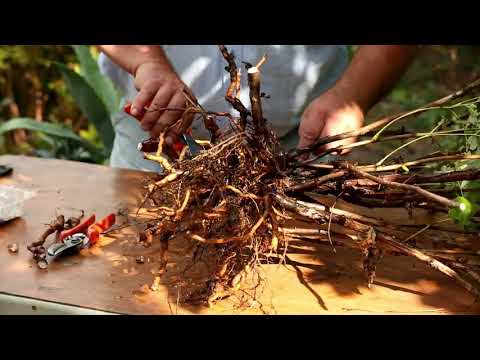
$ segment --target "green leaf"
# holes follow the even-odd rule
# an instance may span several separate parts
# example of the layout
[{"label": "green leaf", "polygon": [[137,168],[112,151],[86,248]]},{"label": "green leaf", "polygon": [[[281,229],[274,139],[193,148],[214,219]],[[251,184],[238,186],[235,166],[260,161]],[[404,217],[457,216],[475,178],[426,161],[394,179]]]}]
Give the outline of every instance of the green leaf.
[{"label": "green leaf", "polygon": [[51,150],[43,149],[36,149],[35,148],[34,153],[37,157],[52,159],[50,158],[55,158],[55,152]]},{"label": "green leaf", "polygon": [[466,198],[462,196],[456,198],[456,201],[460,203],[460,207],[456,208],[449,209],[449,216],[457,223],[464,225],[470,225],[470,220],[480,208],[477,205],[471,202]]},{"label": "green leaf", "polygon": [[471,125],[474,126],[478,125],[478,115],[476,114],[470,114],[466,122]]},{"label": "green leaf", "polygon": [[472,191],[464,192],[464,197],[468,199],[470,202],[478,204],[480,203],[480,181],[478,180],[474,180],[470,181],[464,181],[466,184],[461,188],[464,189],[470,189],[470,190],[474,189],[477,191]]},{"label": "green leaf", "polygon": [[408,98],[409,92],[407,89],[403,88],[395,88],[391,93],[391,97],[393,101],[400,103],[406,102]]},{"label": "green leaf", "polygon": [[54,136],[51,136],[47,134],[44,132],[37,132],[36,136],[32,136],[33,140],[41,143],[45,143],[46,145],[50,147],[54,147],[56,144],[56,140]]},{"label": "green leaf", "polygon": [[40,122],[30,118],[15,118],[0,124],[0,135],[1,135],[7,132],[19,129],[24,129],[32,131],[37,131],[61,138],[71,140],[81,145],[93,153],[100,156],[101,152],[89,143],[69,129],[54,123]]},{"label": "green leaf", "polygon": [[24,129],[36,131],[40,131],[48,134],[81,142],[84,140],[78,136],[70,130],[56,124],[36,121],[36,120],[28,118],[15,118],[0,124],[0,135],[1,135],[7,132],[19,129]]},{"label": "green leaf", "polygon": [[474,151],[478,148],[479,144],[479,141],[477,136],[469,136],[467,140],[467,144],[469,148],[469,150]]},{"label": "green leaf", "polygon": [[101,73],[97,63],[93,57],[88,46],[84,45],[73,45],[74,50],[80,63],[80,70],[81,74],[103,102],[106,106],[110,114],[112,114],[118,111],[119,103],[120,101],[119,96],[112,82]]},{"label": "green leaf", "polygon": [[89,122],[88,127],[86,130],[80,130],[79,133],[80,136],[85,139],[91,143],[95,144],[99,142],[99,139],[97,131],[94,125],[90,123]]},{"label": "green leaf", "polygon": [[108,153],[110,153],[113,145],[114,136],[114,132],[109,113],[107,108],[86,80],[64,65],[59,63],[56,63],[61,72],[64,79],[65,83],[76,102],[83,113],[94,125]]}]

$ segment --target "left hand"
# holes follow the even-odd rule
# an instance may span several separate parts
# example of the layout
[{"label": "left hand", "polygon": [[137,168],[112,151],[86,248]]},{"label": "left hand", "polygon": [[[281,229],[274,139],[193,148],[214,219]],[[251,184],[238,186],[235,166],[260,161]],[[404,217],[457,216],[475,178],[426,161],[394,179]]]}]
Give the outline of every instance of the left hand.
[{"label": "left hand", "polygon": [[[405,71],[416,53],[418,46],[384,45],[362,45],[356,52],[350,64],[342,76],[331,89],[313,101],[305,110],[299,130],[300,139],[298,147],[302,148],[308,146],[321,137],[336,135],[353,130],[359,129],[363,124],[365,115],[369,110],[373,106],[391,89]],[[357,138],[353,137],[325,145],[322,150],[348,144],[355,142]],[[348,151],[342,151],[343,155]]]},{"label": "left hand", "polygon": [[[343,94],[341,90],[334,87],[310,103],[303,114],[299,129],[299,141],[298,148],[303,148],[310,145],[319,138],[338,134],[358,129],[364,124],[364,112],[356,102],[350,100]],[[338,147],[340,145],[350,144],[356,141],[355,137],[331,143],[324,145],[321,150]],[[344,151],[340,154],[345,154],[349,151]]]}]

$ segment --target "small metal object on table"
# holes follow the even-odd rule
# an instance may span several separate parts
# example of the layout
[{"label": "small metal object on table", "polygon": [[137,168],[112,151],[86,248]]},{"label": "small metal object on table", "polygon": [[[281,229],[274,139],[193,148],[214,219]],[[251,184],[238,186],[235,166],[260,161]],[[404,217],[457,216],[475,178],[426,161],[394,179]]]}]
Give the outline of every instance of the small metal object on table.
[{"label": "small metal object on table", "polygon": [[13,170],[13,168],[4,165],[0,165],[0,177],[5,176],[12,174]]}]

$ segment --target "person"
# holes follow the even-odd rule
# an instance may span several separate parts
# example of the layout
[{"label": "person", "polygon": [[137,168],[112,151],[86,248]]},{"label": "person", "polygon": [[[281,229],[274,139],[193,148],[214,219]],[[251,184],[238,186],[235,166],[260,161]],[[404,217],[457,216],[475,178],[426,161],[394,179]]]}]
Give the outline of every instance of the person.
[{"label": "person", "polygon": [[[361,45],[349,63],[347,45],[225,45],[233,53],[237,63],[246,62],[254,64],[266,53],[268,60],[262,67],[262,91],[270,96],[263,101],[264,114],[286,150],[308,146],[320,137],[338,134],[361,127],[367,113],[395,84],[407,68],[414,57],[417,46],[385,45]],[[226,63],[216,45],[99,45],[100,54],[99,63],[102,73],[109,77],[123,93],[121,108],[128,102],[132,103],[131,112],[134,116],[140,114],[149,103],[153,109],[172,108],[185,108],[186,100],[182,90],[187,89],[206,110],[236,113],[224,99],[230,76],[225,70]],[[110,161],[111,166],[115,167],[155,171],[161,170],[157,164],[144,159],[136,147],[140,141],[157,136],[182,116],[182,112],[170,111],[148,111],[140,123],[120,110],[112,119],[115,131],[115,139]],[[193,136],[197,138],[209,138],[200,120],[191,125]],[[239,99],[248,107],[249,103],[247,78],[243,75]],[[170,130],[165,139],[167,145],[172,144],[182,129]],[[353,142],[354,138],[326,145],[326,147]],[[220,128],[228,126],[227,119],[221,119]]]}]

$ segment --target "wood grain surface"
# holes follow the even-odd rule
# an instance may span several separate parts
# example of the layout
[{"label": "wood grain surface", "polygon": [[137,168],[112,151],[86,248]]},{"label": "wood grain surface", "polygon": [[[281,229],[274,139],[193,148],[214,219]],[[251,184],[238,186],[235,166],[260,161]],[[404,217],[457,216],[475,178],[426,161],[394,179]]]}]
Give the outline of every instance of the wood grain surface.
[{"label": "wood grain surface", "polygon": [[[144,293],[141,289],[151,284],[159,263],[154,251],[147,252],[133,247],[136,236],[135,227],[125,227],[102,238],[98,246],[74,256],[66,257],[51,265],[47,272],[38,270],[25,245],[37,238],[58,212],[74,216],[81,208],[88,214],[94,212],[98,218],[119,210],[133,216],[142,200],[141,186],[143,179],[151,174],[136,171],[113,169],[109,167],[64,161],[12,156],[1,156],[0,163],[14,167],[13,175],[0,179],[0,185],[8,184],[35,191],[36,195],[25,203],[25,216],[0,226],[0,292],[91,308],[128,314],[365,314],[480,314],[480,306],[474,298],[452,280],[414,259],[403,257],[387,256],[378,267],[376,281],[369,290],[362,272],[360,252],[338,247],[335,254],[327,245],[292,246],[289,257],[304,265],[298,267],[273,265],[264,266],[262,270],[267,280],[260,297],[261,309],[255,303],[250,310],[236,310],[232,299],[211,308],[182,306],[167,300],[167,290],[161,286],[158,291]],[[18,254],[8,253],[7,245],[16,242],[20,249]],[[141,250],[146,262],[140,265],[134,260]],[[137,221],[145,221],[147,214],[140,214]],[[117,225],[125,219],[120,216]]]}]

